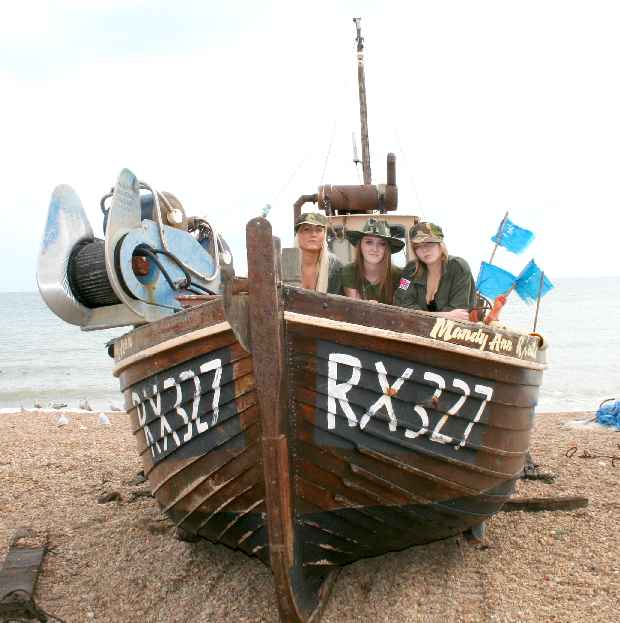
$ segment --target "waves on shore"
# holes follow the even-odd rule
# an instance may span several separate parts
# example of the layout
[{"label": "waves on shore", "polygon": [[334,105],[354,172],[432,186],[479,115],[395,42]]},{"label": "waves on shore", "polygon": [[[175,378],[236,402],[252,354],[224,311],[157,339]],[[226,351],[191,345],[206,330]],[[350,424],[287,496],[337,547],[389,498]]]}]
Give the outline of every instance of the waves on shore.
[{"label": "waves on shore", "polygon": [[[0,343],[2,347],[0,362],[0,407],[33,408],[35,402],[45,407],[52,403],[66,403],[69,408],[76,408],[86,398],[95,410],[109,409],[111,405],[124,407],[117,380],[112,375],[113,362],[107,354],[106,344],[109,340],[126,332],[127,328],[82,333],[79,328],[62,322],[49,311],[37,293],[1,293],[0,298]],[[594,411],[605,398],[619,398],[620,358],[620,325],[614,321],[620,316],[620,277],[557,280],[555,289],[542,300],[537,329],[549,343],[548,358],[549,368],[545,371],[537,412]],[[513,296],[501,319],[509,326],[528,331],[532,329],[535,307],[526,305]]]}]

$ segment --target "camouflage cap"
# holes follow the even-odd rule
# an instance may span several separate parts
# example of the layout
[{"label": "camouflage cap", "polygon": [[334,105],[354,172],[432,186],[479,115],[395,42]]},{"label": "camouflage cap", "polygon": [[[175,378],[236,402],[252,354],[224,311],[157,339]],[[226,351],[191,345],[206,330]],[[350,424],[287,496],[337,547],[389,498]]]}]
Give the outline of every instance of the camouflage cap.
[{"label": "camouflage cap", "polygon": [[346,236],[350,243],[356,246],[364,236],[375,236],[386,240],[391,248],[391,253],[395,253],[401,250],[404,246],[404,242],[396,237],[392,237],[389,225],[387,221],[374,218],[369,218],[364,225],[361,231],[355,230],[346,232]]},{"label": "camouflage cap", "polygon": [[306,224],[321,226],[326,228],[328,223],[327,218],[322,214],[318,212],[306,212],[308,213],[303,213],[296,219],[294,229],[296,234],[301,225]]},{"label": "camouflage cap", "polygon": [[409,234],[412,244],[420,244],[430,242],[439,243],[443,241],[444,235],[442,230],[439,226],[429,222],[420,222],[409,229]]}]

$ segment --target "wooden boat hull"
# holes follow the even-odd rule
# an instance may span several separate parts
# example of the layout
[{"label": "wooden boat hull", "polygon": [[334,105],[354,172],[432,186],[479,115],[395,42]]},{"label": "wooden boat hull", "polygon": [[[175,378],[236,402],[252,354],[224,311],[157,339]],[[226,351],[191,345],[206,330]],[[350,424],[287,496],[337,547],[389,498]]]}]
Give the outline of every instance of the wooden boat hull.
[{"label": "wooden boat hull", "polygon": [[155,497],[164,511],[180,528],[213,541],[222,543],[268,561],[267,537],[264,522],[264,480],[260,449],[261,425],[257,410],[251,356],[241,348],[225,319],[222,303],[219,299],[170,318],[136,329],[115,343],[116,363],[115,373],[119,378],[143,467]]},{"label": "wooden boat hull", "polygon": [[226,317],[221,298],[131,332],[114,343],[116,366],[147,477],[160,506],[180,528],[259,557],[273,569],[281,617],[285,621],[315,621],[338,569],[351,561],[456,535],[494,515],[511,494],[524,463],[543,368],[535,338],[469,324],[449,323],[437,317],[281,285],[268,222],[257,218],[248,225],[249,290],[247,352],[239,344]]}]

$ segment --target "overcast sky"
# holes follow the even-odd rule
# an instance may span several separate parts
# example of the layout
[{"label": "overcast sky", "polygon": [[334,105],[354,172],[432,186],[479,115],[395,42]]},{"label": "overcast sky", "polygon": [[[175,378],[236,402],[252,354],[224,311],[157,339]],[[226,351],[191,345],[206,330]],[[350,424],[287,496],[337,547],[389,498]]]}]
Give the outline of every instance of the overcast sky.
[{"label": "overcast sky", "polygon": [[232,245],[238,267],[244,266],[244,224],[270,202],[273,227],[287,245],[291,239],[292,202],[300,195],[314,192],[320,183],[357,183],[359,174],[352,162],[351,133],[359,133],[353,16],[360,16],[366,41],[366,65],[373,182],[384,183],[386,152],[396,152],[400,210],[442,224],[450,252],[465,257],[474,269],[492,253],[490,238],[507,210],[515,223],[535,231],[536,241],[521,257],[498,251],[497,263],[516,273],[532,256],[550,277],[620,275],[617,239],[620,231],[620,3],[613,1],[528,0],[314,1],[69,0],[23,1],[0,4],[0,118],[2,203],[0,291],[35,290],[36,260],[51,193],[57,184],[68,183],[79,193],[96,233],[101,231],[99,201],[124,166],[155,187],[176,193],[190,214],[207,214]]}]

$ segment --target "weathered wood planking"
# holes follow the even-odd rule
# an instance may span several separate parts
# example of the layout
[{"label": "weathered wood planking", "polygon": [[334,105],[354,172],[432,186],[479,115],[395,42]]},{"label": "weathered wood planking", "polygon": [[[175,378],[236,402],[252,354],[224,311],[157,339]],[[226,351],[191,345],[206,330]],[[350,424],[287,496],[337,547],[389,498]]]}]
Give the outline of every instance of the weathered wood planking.
[{"label": "weathered wood planking", "polygon": [[265,490],[262,463],[261,424],[257,408],[252,359],[239,345],[224,318],[221,300],[212,300],[166,320],[137,329],[115,343],[116,367],[140,456],[153,493],[163,510],[176,524],[188,532],[239,549],[268,562],[269,550],[265,521]]},{"label": "weathered wood planking", "polygon": [[[483,325],[448,320],[429,313],[362,301],[354,306],[347,297],[322,294],[284,285],[283,292],[287,320],[323,327],[344,330],[348,332],[405,341],[453,353],[467,353],[470,357],[495,361],[510,360],[513,365],[539,369],[543,367],[539,360],[538,337]],[[316,313],[322,308],[325,313]]]},{"label": "weathered wood planking", "polygon": [[438,326],[437,317],[280,285],[280,272],[268,221],[258,218],[248,224],[248,322],[252,355],[240,346],[226,320],[221,300],[215,299],[157,323],[135,330],[115,343],[116,366],[139,452],[153,492],[164,512],[186,531],[259,557],[273,568],[281,620],[304,623],[317,619],[339,567],[355,560],[458,534],[496,513],[512,493],[524,463],[544,364],[534,337],[462,323]]}]

